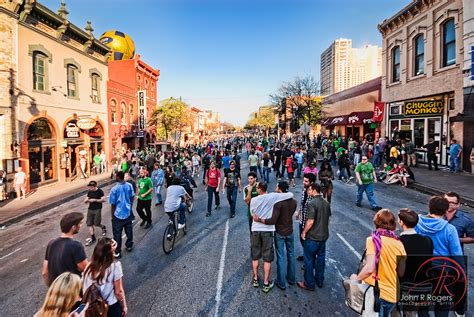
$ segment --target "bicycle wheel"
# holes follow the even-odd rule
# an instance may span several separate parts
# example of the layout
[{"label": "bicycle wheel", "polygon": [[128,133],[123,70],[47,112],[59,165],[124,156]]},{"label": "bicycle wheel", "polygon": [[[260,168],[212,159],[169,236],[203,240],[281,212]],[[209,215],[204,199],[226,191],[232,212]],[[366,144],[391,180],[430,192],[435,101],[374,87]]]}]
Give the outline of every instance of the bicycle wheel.
[{"label": "bicycle wheel", "polygon": [[173,249],[176,236],[174,230],[174,228],[172,224],[169,224],[166,228],[164,232],[163,239],[163,245],[162,243],[164,253],[167,254],[169,254]]},{"label": "bicycle wheel", "polygon": [[193,198],[190,198],[188,202],[187,203],[187,209],[188,213],[192,213],[194,204]]}]

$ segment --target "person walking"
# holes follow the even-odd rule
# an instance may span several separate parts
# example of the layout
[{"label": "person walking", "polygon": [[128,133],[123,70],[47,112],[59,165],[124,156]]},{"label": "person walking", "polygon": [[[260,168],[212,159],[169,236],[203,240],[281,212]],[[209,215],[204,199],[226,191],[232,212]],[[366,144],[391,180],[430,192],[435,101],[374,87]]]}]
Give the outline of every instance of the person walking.
[{"label": "person walking", "polygon": [[123,275],[122,265],[120,261],[114,261],[114,255],[117,246],[117,242],[109,238],[100,238],[91,257],[91,261],[84,272],[83,283],[83,290],[85,295],[91,285],[95,285],[99,291],[101,296],[106,302],[108,306],[107,317],[121,317],[127,314],[128,310],[122,281]]},{"label": "person walking", "polygon": [[124,181],[124,173],[121,171],[117,171],[116,176],[117,184],[112,188],[109,197],[109,202],[111,205],[113,234],[114,239],[117,243],[117,247],[114,256],[117,258],[121,258],[122,246],[122,231],[124,230],[127,237],[127,240],[125,244],[128,252],[131,252],[133,248],[133,240],[132,211],[133,199],[135,195],[132,185]]},{"label": "person walking", "polygon": [[439,152],[438,142],[435,142],[433,138],[429,138],[429,142],[422,147],[425,148],[427,152],[427,158],[428,162],[429,170],[432,170],[432,163],[434,164],[435,170],[439,170],[438,165],[438,159],[436,154]]},{"label": "person walking", "polygon": [[[299,232],[300,242],[304,251],[304,241],[301,237],[301,234],[304,230],[307,219],[307,208],[309,204],[313,197],[309,195],[308,190],[310,185],[316,182],[316,177],[312,174],[305,174],[303,177],[303,188],[299,210],[297,217],[299,220]],[[303,261],[304,257],[303,255],[297,257],[297,261]]]},{"label": "person walking", "polygon": [[88,210],[87,212],[86,223],[89,229],[90,238],[86,239],[86,246],[90,246],[96,242],[96,238],[95,233],[94,226],[100,227],[102,230],[102,235],[105,236],[107,232],[106,226],[101,223],[101,216],[102,204],[106,201],[104,192],[99,188],[97,186],[97,182],[93,180],[88,183],[88,192],[84,201],[84,203],[89,204]]},{"label": "person walking", "polygon": [[301,174],[304,162],[305,156],[303,152],[302,152],[300,148],[298,148],[297,151],[297,153],[295,153],[294,158],[296,160],[297,164],[297,178],[301,178]]},{"label": "person walking", "polygon": [[224,170],[224,179],[222,187],[222,191],[224,195],[227,188],[227,199],[229,203],[230,207],[230,217],[233,218],[235,217],[236,205],[237,197],[237,193],[242,191],[241,178],[240,171],[236,169],[235,165],[235,161],[231,160],[229,164],[229,168]]},{"label": "person walking", "polygon": [[4,174],[4,170],[0,170],[0,202],[2,202],[7,199],[7,180]]},{"label": "person walking", "polygon": [[78,233],[83,223],[84,214],[77,212],[72,212],[64,215],[60,220],[61,236],[49,242],[47,246],[42,268],[42,276],[45,283],[48,287],[60,275],[65,272],[70,272],[80,276],[88,264],[88,262],[84,248],[84,246],[79,242],[72,238]]},{"label": "person walking", "polygon": [[330,164],[328,160],[324,160],[322,163],[321,168],[319,172],[318,177],[321,183],[321,188],[323,196],[329,203],[331,203],[333,188],[332,180],[334,179],[334,175]]},{"label": "person walking", "polygon": [[308,189],[308,194],[313,198],[308,205],[308,214],[305,226],[301,234],[301,238],[304,242],[304,263],[305,267],[304,280],[297,283],[299,288],[312,291],[316,286],[322,289],[324,280],[326,249],[326,242],[329,237],[329,221],[331,214],[330,204],[321,197],[321,188],[319,184],[313,182]]},{"label": "person walking", "polygon": [[210,169],[206,172],[205,190],[207,191],[208,195],[207,213],[206,216],[207,217],[211,216],[211,212],[213,196],[215,197],[215,209],[219,209],[220,203],[219,190],[221,178],[221,174],[220,170],[216,168],[216,164],[215,161],[211,161],[210,165]]},{"label": "person walking", "polygon": [[251,172],[253,172],[257,173],[258,167],[257,167],[259,160],[258,156],[256,155],[254,150],[252,150],[251,153],[248,158],[249,166]]},{"label": "person walking", "polygon": [[356,206],[361,207],[362,196],[365,191],[368,200],[371,206],[372,210],[377,211],[383,209],[377,205],[374,196],[374,184],[377,183],[377,177],[373,166],[368,160],[367,156],[363,155],[361,159],[361,163],[358,164],[355,169],[357,183],[358,189],[357,193]]},{"label": "person walking", "polygon": [[417,160],[415,150],[415,146],[413,142],[410,138],[407,138],[406,141],[405,149],[407,157],[407,166],[410,167],[417,167]]},{"label": "person walking", "polygon": [[26,185],[25,187],[26,181],[26,175],[23,171],[21,166],[17,167],[16,172],[14,176],[14,183],[16,194],[16,198],[17,200],[26,198]]},{"label": "person walking", "polygon": [[[137,204],[136,210],[139,216],[142,220],[140,224],[142,228],[144,225],[144,229],[149,229],[152,224],[152,215],[151,206],[152,200],[153,184],[151,180],[148,176],[148,172],[144,167],[140,171],[140,177],[137,183],[138,187]],[[145,210],[145,212],[142,211]]]},{"label": "person walking", "polygon": [[244,189],[244,200],[247,206],[248,206],[248,210],[247,214],[249,223],[249,229],[251,233],[251,230],[253,219],[250,210],[250,205],[251,201],[253,198],[258,196],[257,185],[257,174],[254,172],[249,172],[247,176],[248,184]]},{"label": "person walking", "polygon": [[154,191],[156,195],[156,201],[155,206],[162,204],[163,201],[162,198],[161,190],[163,186],[165,178],[165,174],[162,168],[159,164],[160,163],[155,163],[154,165],[154,169],[151,175],[151,179],[153,184]]},{"label": "person walking", "polygon": [[450,156],[450,172],[453,173],[459,173],[460,169],[460,163],[462,155],[462,147],[458,144],[456,139],[451,139],[450,144],[449,152]]},{"label": "person walking", "polygon": [[[263,292],[267,293],[274,287],[274,282],[270,280],[271,263],[274,258],[273,233],[275,230],[275,225],[267,225],[260,222],[253,221],[251,231],[251,247],[252,269],[253,274],[252,285],[256,288],[260,287],[259,280],[259,260],[263,258],[263,269],[264,273],[263,280]],[[258,183],[257,188],[259,196],[253,198],[250,204],[250,208],[253,218],[254,214],[258,219],[266,219],[272,217],[273,209],[275,204],[281,201],[293,198],[293,193],[275,193],[267,194],[267,183]]]},{"label": "person walking", "polygon": [[[291,285],[295,284],[296,278],[294,243],[293,228],[293,216],[297,207],[297,201],[293,198],[292,198],[278,202],[274,206],[272,216],[267,219],[260,218],[256,215],[253,216],[253,220],[267,225],[275,225],[274,243],[276,252],[277,262],[277,275],[276,286],[282,290],[286,290],[286,282]],[[289,187],[288,183],[285,181],[281,181],[277,184],[276,191],[278,193],[288,193]],[[285,258],[286,260],[286,268],[285,265]]]}]

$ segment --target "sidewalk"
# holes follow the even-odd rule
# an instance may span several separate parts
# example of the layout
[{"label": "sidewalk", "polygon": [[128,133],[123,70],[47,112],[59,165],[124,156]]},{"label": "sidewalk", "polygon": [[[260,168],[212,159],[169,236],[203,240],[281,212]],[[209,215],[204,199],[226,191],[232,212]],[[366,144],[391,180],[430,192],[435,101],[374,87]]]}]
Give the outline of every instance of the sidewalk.
[{"label": "sidewalk", "polygon": [[22,200],[7,200],[0,204],[0,227],[7,226],[20,221],[23,219],[50,209],[62,204],[70,200],[83,195],[87,192],[87,185],[89,181],[93,180],[97,181],[99,187],[104,187],[116,181],[110,179],[109,172],[104,174],[92,176],[86,179],[78,179],[69,183],[56,183],[49,185],[40,187],[28,193],[26,198]]},{"label": "sidewalk", "polygon": [[427,167],[421,166],[412,169],[415,175],[415,183],[410,183],[409,187],[419,191],[434,195],[439,195],[451,191],[458,193],[461,197],[461,202],[471,207],[474,207],[474,175],[465,172],[457,174],[455,173],[450,173],[449,170],[441,170],[437,171],[433,170],[429,171]]}]

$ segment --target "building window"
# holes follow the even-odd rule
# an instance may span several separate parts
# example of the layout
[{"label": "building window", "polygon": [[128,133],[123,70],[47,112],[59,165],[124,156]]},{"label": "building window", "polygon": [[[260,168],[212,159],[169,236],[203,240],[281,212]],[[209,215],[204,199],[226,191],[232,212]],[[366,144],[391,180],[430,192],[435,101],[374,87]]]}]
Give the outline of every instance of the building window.
[{"label": "building window", "polygon": [[130,120],[130,124],[133,124],[134,110],[134,106],[133,104],[129,104],[129,108]]},{"label": "building window", "polygon": [[444,67],[449,66],[455,64],[456,60],[456,51],[455,26],[454,19],[450,19],[444,23],[442,28],[443,32],[443,48],[442,52],[443,56],[442,65]]},{"label": "building window", "polygon": [[149,80],[145,79],[145,84],[144,89],[147,90],[148,90],[148,81]]},{"label": "building window", "polygon": [[91,90],[92,88],[91,95],[92,101],[95,103],[100,103],[100,98],[99,89],[100,91],[99,84],[99,79],[100,79],[98,74],[92,74],[91,79]]},{"label": "building window", "polygon": [[138,74],[137,79],[137,84],[138,90],[141,90],[141,86],[142,88],[141,83],[141,78]]},{"label": "building window", "polygon": [[397,46],[392,49],[392,82],[396,82],[400,81],[400,48],[401,47]]},{"label": "building window", "polygon": [[46,62],[45,62],[47,57],[43,54],[38,52],[33,53],[33,79],[34,89],[40,91],[45,91],[46,89],[45,85],[46,81]]},{"label": "building window", "polygon": [[116,115],[117,109],[117,104],[115,100],[111,100],[111,108],[110,106],[111,112],[111,122],[116,123],[117,121]]},{"label": "building window", "polygon": [[154,93],[155,89],[154,91],[154,83],[152,83],[151,86],[151,94],[150,98],[154,99],[155,98],[154,95],[155,97]]},{"label": "building window", "polygon": [[126,124],[126,105],[123,101],[121,104],[121,122],[122,124]]},{"label": "building window", "polygon": [[414,39],[414,54],[415,58],[414,63],[414,76],[418,76],[419,75],[424,74],[424,36],[420,34]]},{"label": "building window", "polygon": [[78,68],[73,65],[68,64],[70,65],[67,65],[67,91],[68,97],[77,97],[78,93],[77,86],[77,78]]}]

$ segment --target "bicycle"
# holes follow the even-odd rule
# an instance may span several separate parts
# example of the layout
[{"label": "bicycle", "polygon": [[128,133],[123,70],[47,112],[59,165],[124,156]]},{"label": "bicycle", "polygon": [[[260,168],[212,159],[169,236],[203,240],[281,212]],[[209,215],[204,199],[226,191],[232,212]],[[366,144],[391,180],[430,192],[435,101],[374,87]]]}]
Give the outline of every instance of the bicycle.
[{"label": "bicycle", "polygon": [[186,204],[186,208],[188,213],[190,214],[192,213],[194,204],[193,197],[191,196],[188,200],[187,198]]},{"label": "bicycle", "polygon": [[174,245],[177,237],[180,233],[182,231],[184,236],[185,234],[186,236],[187,227],[186,223],[184,228],[180,229],[177,228],[178,218],[178,210],[175,211],[171,213],[168,213],[169,217],[168,225],[165,229],[163,237],[163,250],[165,254],[169,254],[174,248]]}]

